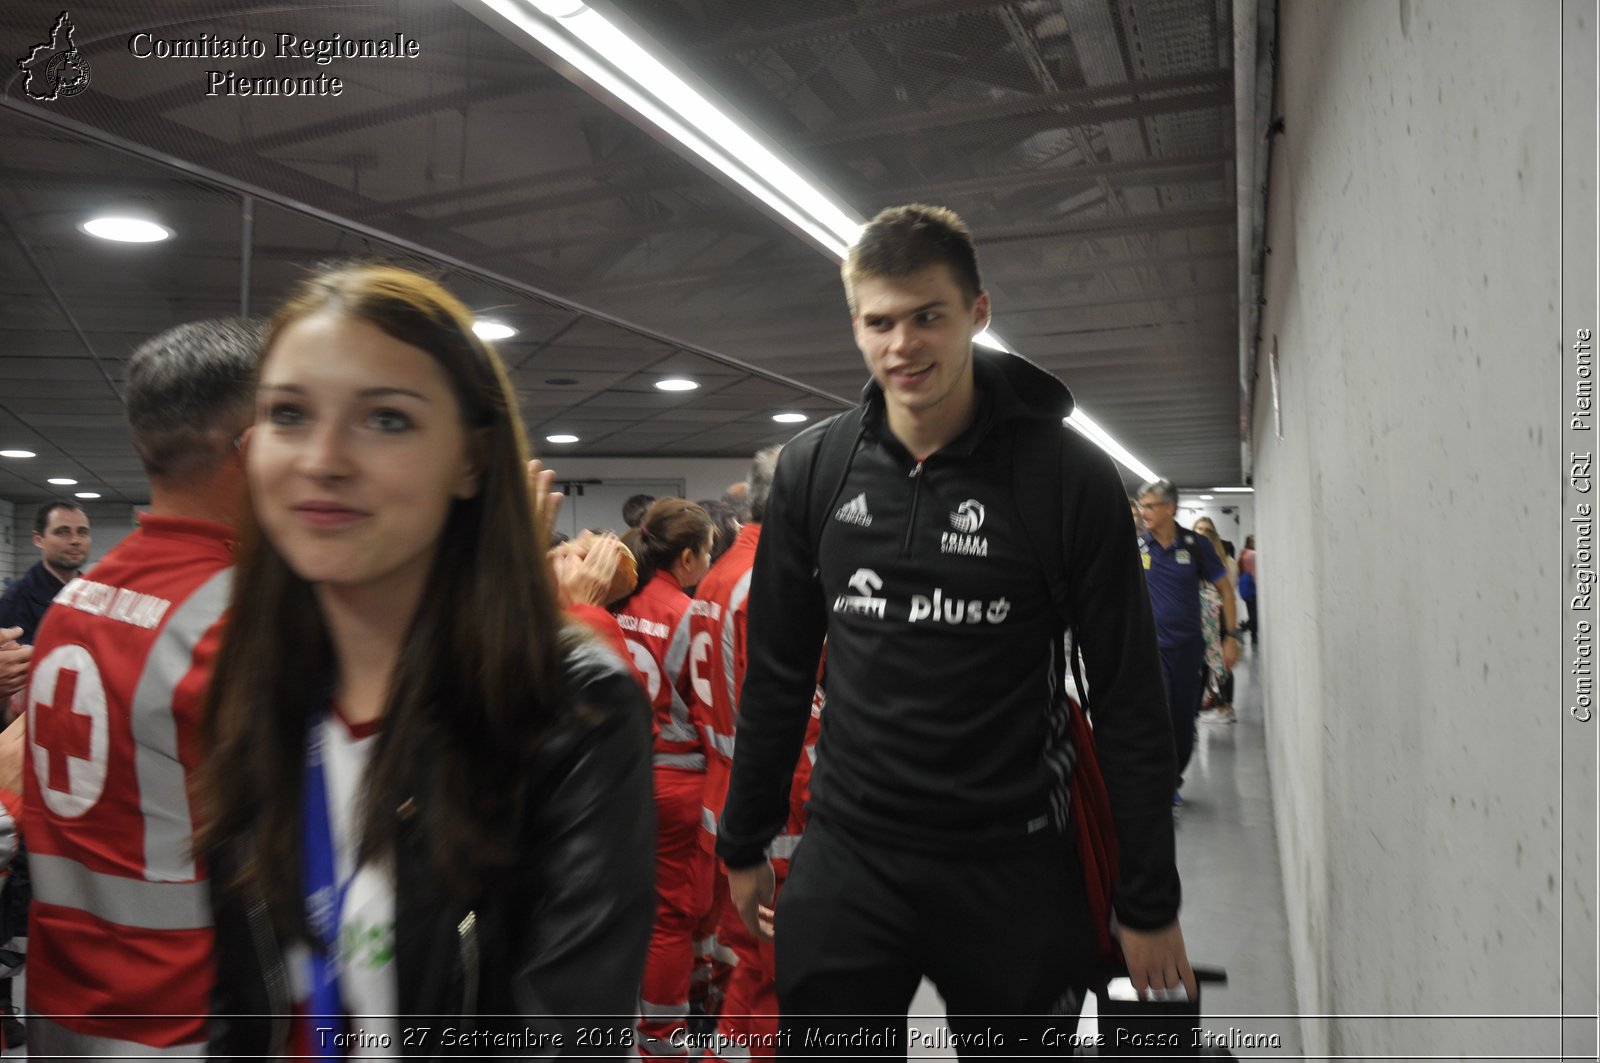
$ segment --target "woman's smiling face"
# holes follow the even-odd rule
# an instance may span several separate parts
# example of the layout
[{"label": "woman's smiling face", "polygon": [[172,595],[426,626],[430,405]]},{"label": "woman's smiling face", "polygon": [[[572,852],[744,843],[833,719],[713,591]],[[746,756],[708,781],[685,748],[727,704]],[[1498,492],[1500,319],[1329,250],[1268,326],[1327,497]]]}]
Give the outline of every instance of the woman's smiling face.
[{"label": "woman's smiling face", "polygon": [[331,586],[368,586],[388,579],[425,580],[453,502],[477,493],[477,474],[458,401],[440,364],[424,350],[394,338],[367,321],[330,310],[304,317],[283,328],[267,352],[261,372],[247,463],[256,516],[264,533],[301,579]]}]

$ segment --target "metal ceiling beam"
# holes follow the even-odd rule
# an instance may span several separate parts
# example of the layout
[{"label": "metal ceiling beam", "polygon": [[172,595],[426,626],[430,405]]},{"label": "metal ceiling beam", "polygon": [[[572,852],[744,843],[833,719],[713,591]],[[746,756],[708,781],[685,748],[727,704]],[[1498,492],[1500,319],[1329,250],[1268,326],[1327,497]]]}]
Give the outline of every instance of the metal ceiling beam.
[{"label": "metal ceiling beam", "polygon": [[[645,275],[612,283],[579,289],[577,293],[610,296],[673,288],[686,285],[713,286],[724,282],[763,280],[777,282],[786,278],[819,277],[826,276],[830,283],[837,283],[837,272],[825,261],[808,255],[803,258],[790,257],[765,264],[745,264],[735,267]],[[994,285],[1015,281],[1064,280],[1072,277],[1097,275],[1106,271],[1234,261],[1235,251],[1230,247],[1221,249],[1084,259],[1070,263],[1020,266],[1011,270],[984,268],[984,278],[987,284]]]},{"label": "metal ceiling beam", "polygon": [[766,30],[718,39],[699,46],[692,54],[705,57],[734,54],[770,47],[823,40],[866,32],[891,26],[909,24],[1008,6],[1017,0],[924,0],[916,3],[906,3],[856,14],[786,24]]},{"label": "metal ceiling beam", "polygon": [[1235,217],[1231,206],[1218,206],[1210,209],[1141,214],[1057,224],[1047,223],[1026,224],[999,229],[988,229],[974,232],[975,243],[979,246],[1056,237],[1102,237],[1173,230],[1205,228],[1233,224]]},{"label": "metal ceiling beam", "polygon": [[[15,188],[34,186],[43,191],[86,190],[103,193],[109,185],[114,185],[119,192],[154,192],[163,194],[169,199],[208,199],[214,202],[228,200],[230,209],[235,196],[229,191],[191,180],[140,173],[89,173],[21,167],[0,167],[0,186]],[[25,149],[13,141],[7,145],[14,157],[26,154]]]},{"label": "metal ceiling beam", "polygon": [[[95,116],[102,125],[91,125],[10,97],[0,97],[0,109],[46,125],[66,129],[87,142],[109,147],[163,165],[182,176],[204,180],[236,194],[251,194],[259,201],[288,207],[300,214],[331,222],[336,228],[401,248],[416,246],[408,236],[374,229],[351,218],[352,212],[375,206],[372,200],[344,186],[322,180],[271,159],[255,157],[249,160],[259,179],[275,183],[278,188],[307,189],[320,205],[313,207],[301,200],[248,182],[154,146],[193,143],[196,158],[224,158],[232,145],[157,115],[146,115],[125,101],[102,98]],[[475,241],[442,231],[439,235],[449,237],[453,247],[420,251],[421,257],[465,262],[485,249]],[[431,228],[428,219],[405,218],[414,226]],[[548,280],[541,270],[534,279],[541,282]],[[395,219],[395,211],[384,216]]]},{"label": "metal ceiling beam", "polygon": [[[799,146],[822,146],[828,144],[851,144],[900,136],[917,136],[937,130],[971,128],[973,136],[988,140],[1001,139],[1014,143],[1048,130],[1080,130],[1130,120],[1139,120],[1191,111],[1206,111],[1231,107],[1231,92],[1226,89],[1214,89],[1199,95],[1190,94],[1085,108],[1071,108],[972,120],[963,118],[947,122],[936,116],[924,116],[917,122],[901,121],[900,128],[890,131],[853,132],[835,137],[831,131],[807,136],[791,142]],[[987,151],[992,149],[957,140],[954,133],[944,132],[962,151]],[[888,145],[903,149],[903,144]]]},{"label": "metal ceiling beam", "polygon": [[386,106],[344,114],[338,117],[244,140],[216,161],[223,162],[345,133],[375,128],[399,120],[528,92],[540,83],[523,76],[494,83],[472,86],[457,91],[409,98]]},{"label": "metal ceiling beam", "polygon": [[1023,302],[1004,302],[995,307],[997,315],[1129,305],[1187,299],[1210,299],[1223,296],[1234,296],[1236,284],[1231,280],[1227,284],[1196,286],[1166,286],[1147,288],[1125,293],[1080,293],[1071,298],[1051,299]]},{"label": "metal ceiling beam", "polygon": [[[719,352],[659,333],[489,269],[457,255],[364,225],[325,207],[312,206],[281,193],[219,174],[197,163],[168,154],[143,143],[7,97],[0,97],[0,108],[32,120],[72,132],[84,140],[152,161],[182,173],[222,185],[256,198],[386,244],[397,249],[446,266],[521,295],[574,311],[640,336],[660,341],[764,379],[834,402],[850,405],[850,401]],[[330,185],[329,195],[347,205],[353,198],[349,192]],[[137,125],[136,116],[127,115],[121,128],[130,129]]]},{"label": "metal ceiling beam", "polygon": [[606,163],[574,167],[538,174],[520,175],[481,184],[434,191],[387,202],[353,216],[360,218],[381,216],[398,211],[410,211],[453,202],[511,193],[523,194],[544,187],[615,176],[619,170],[645,175],[638,180],[652,180],[665,183],[676,182],[680,173],[684,179],[702,179],[706,175],[674,154],[660,152],[654,142],[641,135],[641,142],[647,144],[655,154],[636,158],[610,160]]},{"label": "metal ceiling beam", "polygon": [[1074,124],[1089,124],[1233,103],[1231,72],[1207,72],[1022,96],[991,103],[896,115],[819,130],[799,138],[794,143],[805,145],[833,144],[900,133],[946,128],[959,124],[984,123],[1050,112],[1058,119],[1071,119]]},{"label": "metal ceiling beam", "polygon": [[[1051,236],[1090,235],[1102,236],[1202,227],[1233,222],[1232,207],[1219,206],[1214,209],[1093,219],[1068,223],[1027,224],[1001,229],[986,229],[973,232],[977,244],[1008,242]],[[529,241],[497,249],[489,256],[495,259],[538,252],[584,242],[632,240],[710,227],[723,231],[740,228],[735,222],[737,214],[726,209],[707,209],[682,214],[664,221],[586,230]],[[454,216],[438,218],[435,223],[448,227],[459,224]],[[765,224],[765,217],[752,219]]]},{"label": "metal ceiling beam", "polygon": [[1063,165],[1028,171],[951,180],[934,180],[927,183],[875,191],[874,195],[885,200],[906,200],[924,197],[1003,192],[1062,182],[1095,181],[1102,179],[1122,179],[1117,183],[1133,183],[1133,179],[1151,183],[1186,183],[1192,181],[1218,179],[1216,169],[1233,161],[1231,154],[1219,152],[1211,154],[1082,165]]},{"label": "metal ceiling beam", "polygon": [[722,190],[711,177],[697,170],[687,170],[669,177],[646,177],[532,197],[520,197],[513,201],[430,217],[436,223],[456,227],[498,220],[633,196],[699,185]]},{"label": "metal ceiling beam", "polygon": [[[579,244],[590,245],[619,241],[634,241],[691,230],[743,231],[752,223],[760,225],[765,232],[765,216],[749,216],[739,209],[746,205],[741,201],[735,201],[727,207],[686,212],[666,220],[602,228],[594,228],[527,241],[495,249],[486,256],[495,260]],[[458,224],[453,215],[436,219],[441,226],[452,227]]]}]

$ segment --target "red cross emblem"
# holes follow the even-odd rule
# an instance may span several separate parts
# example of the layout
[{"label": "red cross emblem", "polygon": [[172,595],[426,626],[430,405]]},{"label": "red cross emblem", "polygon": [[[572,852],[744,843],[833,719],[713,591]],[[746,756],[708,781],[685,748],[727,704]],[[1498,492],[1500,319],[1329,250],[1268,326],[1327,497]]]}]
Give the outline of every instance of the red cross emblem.
[{"label": "red cross emblem", "polygon": [[48,751],[48,770],[43,783],[51,790],[68,793],[72,790],[69,774],[68,757],[90,760],[93,719],[74,710],[79,674],[75,669],[62,668],[57,676],[50,702],[36,701],[37,713],[33,721],[37,727],[37,742]]},{"label": "red cross emblem", "polygon": [[84,646],[69,644],[53,648],[34,668],[28,728],[28,740],[33,773],[46,806],[56,815],[73,818],[84,815],[100,800],[107,782],[109,739],[106,694],[97,663]]}]

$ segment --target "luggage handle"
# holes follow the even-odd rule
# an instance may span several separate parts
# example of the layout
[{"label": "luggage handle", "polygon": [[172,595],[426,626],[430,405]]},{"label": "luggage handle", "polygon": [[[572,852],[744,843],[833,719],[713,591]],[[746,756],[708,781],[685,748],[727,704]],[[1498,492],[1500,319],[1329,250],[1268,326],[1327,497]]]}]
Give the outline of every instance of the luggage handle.
[{"label": "luggage handle", "polygon": [[[1097,996],[1104,1000],[1109,999],[1132,1003],[1135,999],[1130,986],[1120,987],[1115,997],[1109,991],[1112,982],[1128,980],[1130,976],[1124,963],[1107,965],[1095,991]],[[1197,1001],[1199,987],[1208,984],[1224,988],[1228,982],[1226,969],[1219,967],[1193,965],[1191,969],[1197,982]],[[1169,1001],[1174,1003],[1189,999],[1181,984],[1174,990],[1147,990],[1148,996],[1137,997],[1139,1001],[1146,1003]],[[1175,992],[1182,996],[1168,996]]]}]

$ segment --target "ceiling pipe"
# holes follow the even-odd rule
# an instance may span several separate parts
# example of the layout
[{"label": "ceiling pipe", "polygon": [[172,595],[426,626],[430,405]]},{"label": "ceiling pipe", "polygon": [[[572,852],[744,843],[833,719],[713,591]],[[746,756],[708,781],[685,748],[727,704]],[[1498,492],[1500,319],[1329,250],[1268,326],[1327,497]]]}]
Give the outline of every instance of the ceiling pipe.
[{"label": "ceiling pipe", "polygon": [[785,386],[845,409],[854,405],[854,401],[719,352],[644,327],[448,253],[218,171],[60,114],[0,96],[0,109],[37,123],[66,131],[88,143],[97,144],[155,164],[180,177],[195,180],[288,210],[486,282],[544,303],[705,358],[763,380]]},{"label": "ceiling pipe", "polygon": [[253,259],[253,197],[244,193],[241,197],[240,274],[240,318],[250,317],[251,276]]},{"label": "ceiling pipe", "polygon": [[0,222],[10,234],[15,245],[23,254],[40,282],[104,379],[111,392],[122,402],[123,397],[112,376],[82,327],[26,240],[5,211],[0,210]]},{"label": "ceiling pipe", "polygon": [[1253,483],[1253,415],[1256,368],[1256,333],[1259,325],[1264,275],[1266,205],[1271,146],[1266,134],[1273,99],[1277,0],[1233,0],[1236,143],[1236,218],[1238,247],[1240,446],[1242,483]]},{"label": "ceiling pipe", "polygon": [[1250,267],[1254,259],[1252,216],[1254,204],[1255,147],[1254,122],[1257,0],[1233,0],[1233,19],[1235,112],[1237,263],[1239,370],[1241,473],[1242,482],[1250,484],[1252,471],[1250,377],[1252,322],[1251,308],[1256,302]]}]

